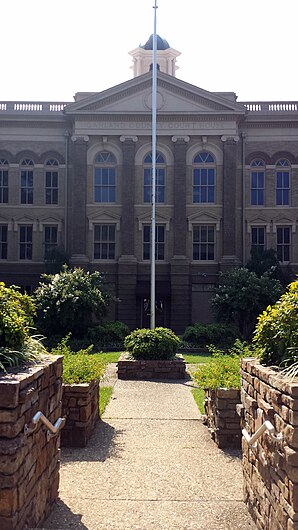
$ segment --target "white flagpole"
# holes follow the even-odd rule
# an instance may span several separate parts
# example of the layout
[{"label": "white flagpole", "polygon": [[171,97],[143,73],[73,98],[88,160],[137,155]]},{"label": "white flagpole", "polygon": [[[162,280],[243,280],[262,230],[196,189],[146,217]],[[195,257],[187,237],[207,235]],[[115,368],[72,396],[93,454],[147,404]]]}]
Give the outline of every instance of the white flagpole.
[{"label": "white flagpole", "polygon": [[154,22],[153,45],[153,57],[152,80],[152,208],[151,231],[151,283],[150,306],[150,328],[155,330],[155,308],[156,304],[155,299],[155,258],[156,222],[155,215],[156,193],[156,104],[157,82],[157,45],[156,22],[157,0],[155,0],[154,9]]}]

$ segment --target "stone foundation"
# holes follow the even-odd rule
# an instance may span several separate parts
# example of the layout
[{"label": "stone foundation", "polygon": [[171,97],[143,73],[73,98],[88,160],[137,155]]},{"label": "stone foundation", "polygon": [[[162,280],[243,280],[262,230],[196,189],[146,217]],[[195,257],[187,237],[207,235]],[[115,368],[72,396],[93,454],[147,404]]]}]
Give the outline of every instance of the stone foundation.
[{"label": "stone foundation", "polygon": [[133,380],[176,380],[185,379],[186,375],[186,369],[184,359],[178,355],[172,360],[135,360],[129,359],[125,356],[120,358],[117,364],[118,379]]},{"label": "stone foundation", "polygon": [[241,397],[244,408],[244,426],[250,435],[254,434],[265,420],[269,420],[273,425],[278,433],[282,433],[284,438],[282,443],[274,441],[266,431],[258,440],[256,449],[250,449],[245,439],[243,441],[244,499],[253,518],[258,528],[264,530],[298,530],[298,383],[293,383],[277,377],[278,371],[259,365],[256,359],[244,359],[241,364],[242,370],[242,382]]},{"label": "stone foundation", "polygon": [[24,431],[25,424],[32,428],[31,421],[36,412],[40,410],[53,424],[61,415],[62,377],[62,357],[49,356],[44,360],[27,368],[20,368],[18,372],[0,375],[0,530],[22,530],[39,526],[48,515],[54,502],[58,497],[59,473],[59,456],[60,434],[47,441],[47,429],[44,424],[39,423],[37,428],[33,433],[26,435]]},{"label": "stone foundation", "polygon": [[91,382],[93,383],[71,384],[73,385],[63,384],[62,411],[63,417],[66,417],[66,423],[61,435],[61,445],[68,447],[85,447],[87,444],[93,432],[96,423],[99,419],[99,382]]},{"label": "stone foundation", "polygon": [[205,389],[205,401],[204,405],[206,416],[206,423],[214,441],[215,441],[219,448],[241,448],[241,438],[242,436],[239,416],[236,411],[236,406],[240,401],[240,391],[233,389],[217,389],[213,390],[209,389]]}]

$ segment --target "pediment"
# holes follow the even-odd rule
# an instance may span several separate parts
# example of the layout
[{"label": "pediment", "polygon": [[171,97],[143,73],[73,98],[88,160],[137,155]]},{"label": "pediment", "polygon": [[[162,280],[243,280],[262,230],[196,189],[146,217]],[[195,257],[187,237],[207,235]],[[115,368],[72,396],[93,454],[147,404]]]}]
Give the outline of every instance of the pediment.
[{"label": "pediment", "polygon": [[[141,231],[144,224],[151,224],[152,213],[150,212],[145,214],[138,216],[138,226],[140,231]],[[165,215],[158,213],[157,213],[155,217],[156,224],[163,224],[166,226],[166,230],[169,231],[170,227],[170,218],[165,216]]]},{"label": "pediment", "polygon": [[115,223],[118,231],[120,228],[120,222],[121,216],[118,214],[114,212],[107,209],[103,210],[100,210],[92,214],[88,215],[89,229],[89,230],[93,230],[93,225],[96,223],[100,223],[104,224]]},{"label": "pediment", "polygon": [[[157,83],[157,112],[162,115],[181,114],[245,114],[246,110],[244,106],[232,100],[231,95],[227,95],[209,92],[169,75],[159,72]],[[147,73],[121,84],[99,93],[84,94],[83,99],[71,104],[67,105],[64,112],[69,115],[117,114],[151,114],[152,86],[151,73]]]},{"label": "pediment", "polygon": [[193,224],[211,224],[216,225],[217,232],[220,228],[220,222],[221,218],[220,216],[213,213],[211,213],[203,211],[198,211],[188,216],[188,228],[190,232],[192,229]]}]

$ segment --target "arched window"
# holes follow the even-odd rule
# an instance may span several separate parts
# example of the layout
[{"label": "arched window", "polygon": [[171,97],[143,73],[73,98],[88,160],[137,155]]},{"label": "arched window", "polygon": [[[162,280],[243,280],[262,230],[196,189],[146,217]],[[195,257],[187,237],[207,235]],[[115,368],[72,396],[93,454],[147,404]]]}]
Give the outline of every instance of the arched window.
[{"label": "arched window", "polygon": [[290,175],[291,167],[290,162],[286,159],[279,159],[276,164],[276,205],[290,205]]},{"label": "arched window", "polygon": [[[165,203],[165,184],[166,166],[166,162],[164,156],[160,152],[156,152],[156,177],[155,181],[156,189],[156,203]],[[145,157],[143,166],[144,184],[144,203],[152,203],[152,153],[148,153]]]},{"label": "arched window", "polygon": [[212,154],[204,151],[199,153],[194,157],[193,164],[193,203],[215,203],[215,185],[216,167],[215,160]]},{"label": "arched window", "polygon": [[251,188],[251,205],[260,206],[265,204],[265,162],[261,159],[256,159],[251,162],[250,168],[251,168],[250,172]]},{"label": "arched window", "polygon": [[31,159],[23,159],[20,164],[20,178],[21,200],[21,204],[33,204],[33,174],[34,164]]},{"label": "arched window", "polygon": [[47,159],[45,166],[45,204],[58,204],[58,189],[59,167],[59,162],[55,159]]},{"label": "arched window", "polygon": [[107,151],[101,151],[96,157],[94,164],[94,202],[101,203],[112,203],[116,202],[116,160],[115,156],[111,153]]},{"label": "arched window", "polygon": [[5,159],[0,159],[0,203],[8,203],[8,174],[9,164],[7,160]]}]

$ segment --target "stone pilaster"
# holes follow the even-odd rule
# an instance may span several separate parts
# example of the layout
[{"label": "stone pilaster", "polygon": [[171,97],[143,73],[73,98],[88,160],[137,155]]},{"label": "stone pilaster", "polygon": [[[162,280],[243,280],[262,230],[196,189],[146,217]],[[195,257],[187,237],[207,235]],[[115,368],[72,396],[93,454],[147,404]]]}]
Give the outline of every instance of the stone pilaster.
[{"label": "stone pilaster", "polygon": [[174,144],[174,214],[173,218],[174,238],[174,256],[186,256],[187,225],[186,218],[186,154],[187,144],[190,139],[188,136],[181,137],[173,135],[172,140]]},{"label": "stone pilaster", "polygon": [[191,291],[190,278],[189,261],[183,256],[175,256],[171,261],[171,329],[174,329],[176,333],[181,334],[185,331],[186,326],[191,323]]},{"label": "stone pilaster", "polygon": [[138,140],[137,136],[121,136],[120,140],[122,143],[123,161],[122,170],[122,196],[121,200],[122,204],[121,231],[121,256],[134,256],[134,201],[135,193],[135,147]]},{"label": "stone pilaster", "polygon": [[240,263],[236,255],[236,190],[237,168],[238,142],[239,138],[238,136],[230,137],[222,136],[224,158],[223,159],[224,168],[223,169],[223,255],[222,260],[223,268],[233,266],[235,266]]},{"label": "stone pilaster", "polygon": [[72,157],[73,161],[72,190],[72,227],[71,250],[71,263],[74,265],[85,265],[88,261],[86,250],[87,219],[86,214],[86,198],[87,176],[87,145],[89,140],[88,136],[81,137],[77,136],[72,136]]}]

